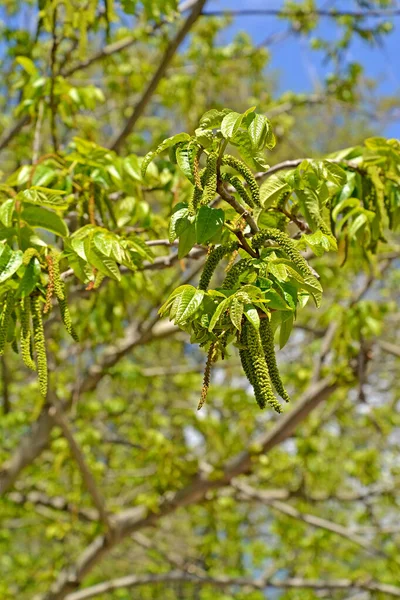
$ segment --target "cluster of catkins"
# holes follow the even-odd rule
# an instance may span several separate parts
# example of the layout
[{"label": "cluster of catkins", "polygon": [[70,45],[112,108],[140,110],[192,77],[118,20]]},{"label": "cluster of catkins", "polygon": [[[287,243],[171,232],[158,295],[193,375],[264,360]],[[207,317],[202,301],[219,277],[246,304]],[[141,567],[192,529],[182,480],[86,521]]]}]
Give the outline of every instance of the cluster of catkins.
[{"label": "cluster of catkins", "polygon": [[[239,353],[244,372],[253,388],[256,400],[261,409],[269,405],[278,412],[282,410],[281,405],[275,395],[275,391],[285,402],[289,402],[289,396],[282,383],[277,365],[274,344],[274,336],[270,321],[270,315],[259,309],[260,325],[258,329],[243,316],[241,330],[238,334]],[[252,246],[254,250],[260,250],[266,241],[275,243],[280,250],[286,254],[305,278],[313,275],[309,266],[288,235],[277,229],[272,228],[261,230],[253,237]],[[204,290],[208,289],[213,273],[224,256],[232,254],[239,246],[238,241],[216,247],[210,252],[204,267],[199,283],[199,288]],[[222,289],[231,290],[240,289],[239,279],[240,275],[255,268],[253,258],[243,258],[231,266],[222,284]],[[204,403],[207,390],[209,385],[211,364],[216,361],[216,344],[212,343],[209,352],[206,368],[200,406]]]},{"label": "cluster of catkins", "polygon": [[[6,342],[11,342],[14,352],[19,353],[18,340],[15,334],[15,324],[19,317],[20,325],[19,340],[22,360],[28,368],[38,373],[39,388],[43,398],[47,397],[48,376],[47,359],[45,339],[43,324],[43,314],[47,314],[51,310],[53,294],[56,297],[60,310],[62,320],[69,334],[77,341],[77,336],[73,327],[69,310],[67,304],[65,287],[60,275],[58,256],[52,253],[46,256],[48,279],[44,306],[41,292],[37,289],[24,297],[18,299],[16,292],[11,289],[7,291],[3,298],[0,320],[0,355],[3,354]],[[34,249],[30,248],[23,255],[23,265],[28,266],[31,260],[40,258],[38,252]]]},{"label": "cluster of catkins", "polygon": [[[217,152],[210,152],[207,157],[206,165],[203,169],[199,170],[199,153],[193,152],[192,167],[194,187],[193,193],[189,203],[189,211],[194,215],[201,205],[207,205],[215,199],[217,190],[217,170],[218,156]],[[242,176],[247,185],[248,190],[236,175],[226,172],[221,173],[221,177],[222,181],[233,186],[243,201],[251,208],[260,207],[260,194],[258,185],[251,171],[241,160],[229,155],[224,155],[221,160],[221,166],[226,166],[233,169]]]}]

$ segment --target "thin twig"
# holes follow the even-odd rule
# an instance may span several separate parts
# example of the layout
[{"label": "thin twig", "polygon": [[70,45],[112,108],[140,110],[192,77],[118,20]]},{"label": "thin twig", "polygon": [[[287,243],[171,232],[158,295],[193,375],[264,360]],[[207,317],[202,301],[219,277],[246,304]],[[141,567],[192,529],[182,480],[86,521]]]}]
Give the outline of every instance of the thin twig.
[{"label": "thin twig", "polygon": [[52,35],[52,41],[50,57],[50,97],[49,101],[50,107],[50,127],[54,152],[58,152],[58,142],[56,124],[57,106],[55,98],[56,61],[58,44],[57,31],[57,6],[55,6],[53,11],[51,35]]}]

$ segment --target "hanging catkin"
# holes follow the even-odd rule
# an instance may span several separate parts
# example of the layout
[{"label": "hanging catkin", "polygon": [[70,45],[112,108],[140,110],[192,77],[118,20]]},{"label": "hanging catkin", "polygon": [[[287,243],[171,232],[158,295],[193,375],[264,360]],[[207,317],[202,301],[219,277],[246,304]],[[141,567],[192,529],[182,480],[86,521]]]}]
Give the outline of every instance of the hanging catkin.
[{"label": "hanging catkin", "polygon": [[210,347],[208,352],[206,364],[204,374],[203,383],[200,400],[197,409],[200,410],[204,404],[206,400],[210,384],[211,372],[211,368],[216,359],[216,345],[214,342]]},{"label": "hanging catkin", "polygon": [[33,337],[36,356],[37,368],[39,384],[39,389],[43,398],[47,397],[48,374],[47,365],[47,361],[45,341],[41,308],[40,297],[36,296],[31,298],[31,306],[33,330]]},{"label": "hanging catkin", "polygon": [[277,365],[275,352],[273,331],[268,317],[261,319],[260,326],[260,336],[270,377],[276,391],[284,401],[289,402],[290,400],[289,396],[282,383]]},{"label": "hanging catkin", "polygon": [[212,277],[219,263],[225,255],[235,251],[239,246],[239,242],[232,242],[225,245],[221,245],[211,251],[205,263],[199,283],[199,289],[203,290],[207,290]]},{"label": "hanging catkin", "polygon": [[259,333],[252,324],[246,321],[243,326],[243,341],[247,348],[248,357],[245,362],[244,370],[250,373],[249,381],[253,386],[256,400],[261,409],[268,404],[275,410],[280,413],[282,409],[280,404],[274,394],[267,364],[265,358]]},{"label": "hanging catkin", "polygon": [[20,313],[21,325],[20,336],[21,354],[24,364],[30,369],[36,371],[36,365],[32,356],[32,347],[31,340],[32,336],[31,325],[31,312],[30,299],[28,296],[20,300]]},{"label": "hanging catkin", "polygon": [[266,240],[271,240],[277,243],[292,261],[304,277],[314,276],[309,266],[306,261],[300,253],[295,244],[287,234],[274,228],[260,230],[253,238],[252,243],[254,249],[260,249]]},{"label": "hanging catkin", "polygon": [[227,289],[233,289],[237,285],[240,275],[252,267],[252,259],[248,258],[243,258],[232,266],[228,272],[222,284],[222,288]]},{"label": "hanging catkin", "polygon": [[40,258],[40,256],[38,252],[35,248],[29,248],[24,252],[23,257],[23,265],[26,266],[28,265],[33,257]]},{"label": "hanging catkin", "polygon": [[15,299],[15,295],[14,291],[10,290],[6,293],[3,304],[2,311],[0,318],[0,356],[3,355],[5,346],[7,339],[8,327],[11,315],[14,308]]},{"label": "hanging catkin", "polygon": [[230,173],[222,173],[221,176],[222,180],[233,186],[240,197],[246,204],[252,208],[254,208],[254,202],[238,177]]},{"label": "hanging catkin", "polygon": [[[196,178],[196,183],[194,187],[192,195],[189,201],[189,212],[191,215],[195,215],[197,211],[200,202],[203,194],[203,187],[205,180],[206,170],[204,167],[198,174],[198,178]],[[198,185],[198,179],[200,180],[200,185]]]},{"label": "hanging catkin", "polygon": [[218,156],[216,152],[213,152],[208,155],[205,170],[204,179],[203,192],[201,200],[201,205],[205,205],[210,203],[215,199],[217,191],[217,162]]},{"label": "hanging catkin", "polygon": [[54,257],[51,255],[47,255],[46,260],[48,267],[48,282],[46,290],[46,299],[44,308],[42,313],[46,314],[50,311],[52,304],[52,299],[54,291]]},{"label": "hanging catkin", "polygon": [[243,177],[247,184],[249,188],[253,202],[256,206],[261,207],[259,187],[250,169],[240,160],[230,155],[224,155],[222,159],[222,164],[231,167],[237,171]]},{"label": "hanging catkin", "polygon": [[53,257],[53,265],[54,287],[54,291],[57,298],[58,303],[62,320],[67,331],[75,341],[78,341],[78,337],[74,328],[72,324],[71,316],[68,307],[66,297],[65,286],[62,280],[60,275],[59,264],[57,257]]}]

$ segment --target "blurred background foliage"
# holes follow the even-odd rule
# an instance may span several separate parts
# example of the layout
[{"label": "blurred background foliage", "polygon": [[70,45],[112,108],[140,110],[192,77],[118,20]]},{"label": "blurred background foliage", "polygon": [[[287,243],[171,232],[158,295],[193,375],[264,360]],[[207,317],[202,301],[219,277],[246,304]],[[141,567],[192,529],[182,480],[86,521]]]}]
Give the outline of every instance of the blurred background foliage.
[{"label": "blurred background foliage", "polygon": [[[79,600],[87,597],[75,589],[130,575],[140,581],[95,592],[98,599],[184,599],[381,600],[400,596],[399,579],[400,386],[399,381],[399,238],[392,234],[367,265],[361,248],[355,248],[343,266],[344,249],[309,260],[325,288],[322,308],[305,307],[279,359],[283,378],[295,404],[327,376],[338,375],[338,382],[309,416],[269,450],[261,453],[258,439],[286,418],[258,410],[235,353],[215,368],[207,406],[196,412],[205,355],[173,326],[158,319],[157,310],[173,288],[183,280],[196,282],[200,261],[177,261],[174,248],[154,247],[156,258],[166,257],[165,268],[151,268],[124,275],[120,282],[109,279],[96,291],[85,290],[79,281],[68,282],[71,316],[81,338],[78,344],[71,342],[55,316],[46,322],[51,388],[69,410],[69,424],[111,516],[131,509],[141,524],[122,540],[106,541],[107,557],[79,571],[79,557],[106,532],[60,427],[50,428],[50,443],[42,444],[41,431],[47,426],[35,378],[11,351],[2,356],[0,442],[0,516],[0,596],[5,600],[38,598]],[[275,15],[259,15],[259,19],[277,18],[289,36],[301,38],[324,58],[325,81],[308,93],[280,92],[280,72],[270,64],[284,42],[272,37],[260,46],[254,43],[243,15],[229,15],[215,2],[207,2],[173,56],[147,99],[143,101],[148,85],[195,3],[166,0],[74,0],[2,1],[0,9],[0,139],[2,180],[24,174],[23,166],[37,164],[36,176],[47,177],[39,158],[66,149],[75,137],[117,150],[121,156],[143,155],[168,136],[183,130],[192,133],[205,110],[228,106],[240,113],[253,105],[271,119],[279,143],[267,159],[273,164],[292,158],[319,157],[391,129],[399,104],[398,95],[376,95],[377,81],[366,75],[365,65],[348,60],[355,38],[369,48],[385,44],[387,36],[398,36],[399,7],[391,0],[339,2],[276,2]],[[171,206],[180,199],[182,182],[161,159],[153,185],[143,185],[132,162],[133,176],[114,185],[117,228],[129,227],[154,239],[165,238]],[[247,450],[250,464],[242,477],[223,480],[227,464]],[[217,483],[181,502],[180,494],[202,479]],[[328,11],[331,35],[319,37],[320,11]],[[69,583],[60,591],[50,589],[60,572]],[[266,9],[263,2],[244,2],[237,9]],[[125,127],[134,114],[138,117],[129,132]],[[77,151],[89,155],[91,147],[82,145]],[[294,67],[281,63],[281,72]]]}]

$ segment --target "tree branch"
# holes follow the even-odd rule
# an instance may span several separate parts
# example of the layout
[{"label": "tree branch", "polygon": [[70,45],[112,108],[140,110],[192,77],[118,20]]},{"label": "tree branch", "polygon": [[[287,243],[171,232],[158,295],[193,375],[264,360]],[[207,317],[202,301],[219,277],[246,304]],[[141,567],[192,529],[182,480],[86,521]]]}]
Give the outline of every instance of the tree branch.
[{"label": "tree branch", "polygon": [[292,518],[303,522],[313,527],[326,530],[339,536],[359,546],[368,552],[374,555],[385,556],[385,554],[375,549],[366,541],[360,537],[350,532],[349,528],[317,516],[310,514],[306,514],[301,512],[292,506],[281,501],[270,497],[269,491],[258,490],[240,482],[235,482],[234,487],[244,494],[247,499],[253,499],[268,505],[280,512]]},{"label": "tree branch", "polygon": [[214,576],[205,575],[203,576],[191,574],[184,571],[172,571],[168,573],[139,576],[132,575],[104,582],[68,595],[66,600],[85,600],[123,588],[127,589],[144,585],[150,585],[182,582],[191,583],[195,585],[210,585],[217,588],[239,587],[259,590],[263,590],[268,587],[279,589],[305,589],[325,591],[341,590],[352,591],[362,590],[382,593],[392,597],[400,598],[400,587],[373,581],[353,581],[349,579],[327,580],[312,580],[300,578],[291,578],[280,580],[266,577],[266,578],[253,579],[244,577]]},{"label": "tree branch", "polygon": [[338,387],[330,378],[326,378],[317,384],[312,385],[296,405],[293,410],[286,415],[268,432],[255,441],[254,447],[259,448],[257,452],[244,451],[227,464],[221,477],[217,479],[206,479],[200,470],[190,484],[181,490],[171,495],[168,494],[162,498],[156,512],[150,512],[143,506],[139,506],[123,511],[115,517],[115,533],[114,537],[99,536],[87,547],[73,567],[61,572],[59,577],[50,590],[43,598],[47,600],[62,600],[71,592],[75,591],[87,574],[122,540],[128,536],[146,527],[153,526],[162,518],[174,512],[179,508],[185,507],[201,501],[210,490],[217,489],[229,485],[233,478],[251,472],[254,464],[253,459],[255,455],[267,453],[291,436],[296,426],[307,417],[310,412],[330,395]]},{"label": "tree branch", "polygon": [[126,122],[124,127],[111,144],[111,150],[119,151],[123,143],[130,134],[139,118],[141,117],[147,106],[160,81],[163,78],[168,67],[179,47],[200,15],[206,0],[197,0],[186,20],[173,39],[169,43],[162,59],[156,71],[131,115]]},{"label": "tree branch", "polygon": [[105,524],[107,528],[111,530],[112,526],[109,519],[108,514],[106,510],[104,501],[99,491],[95,480],[87,464],[83,453],[74,437],[67,420],[59,408],[55,406],[51,406],[49,410],[49,415],[61,429],[65,438],[67,441],[72,455],[77,463],[82,479],[87,490],[92,498],[94,504],[99,514],[101,521]]},{"label": "tree branch", "polygon": [[333,9],[329,10],[320,9],[312,10],[304,10],[300,8],[291,11],[275,9],[258,9],[254,9],[222,10],[210,10],[202,12],[202,16],[206,17],[225,16],[227,15],[235,17],[252,16],[266,16],[286,18],[312,17],[313,16],[333,18],[342,17],[352,17],[357,19],[372,18],[390,18],[400,16],[400,9],[386,10],[373,9],[362,11],[351,11]]}]

